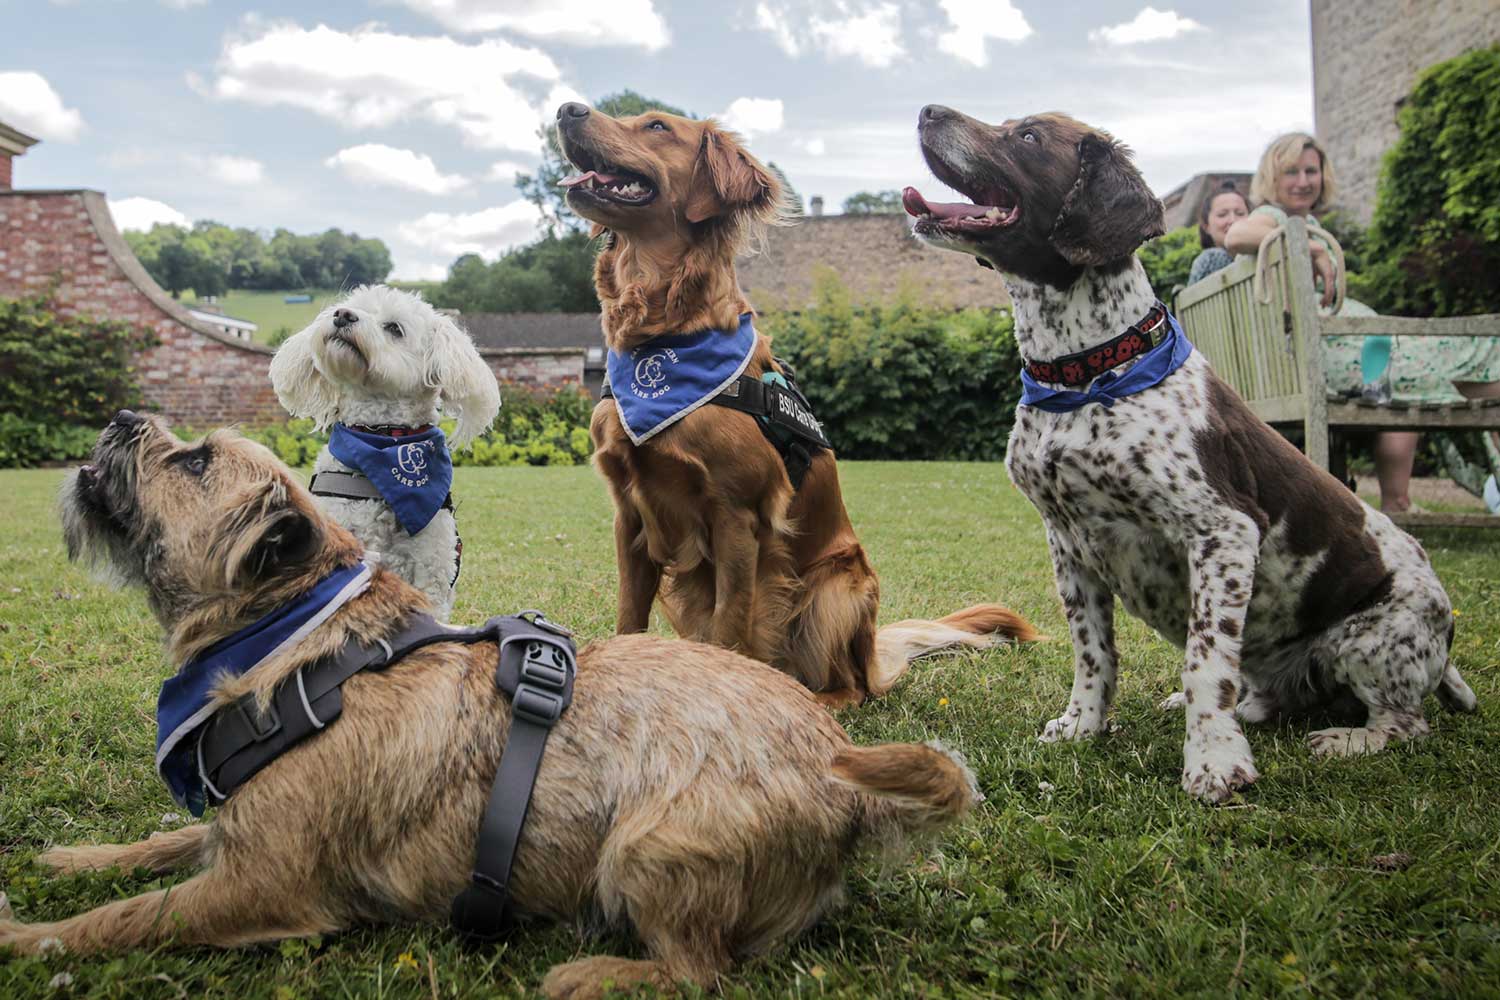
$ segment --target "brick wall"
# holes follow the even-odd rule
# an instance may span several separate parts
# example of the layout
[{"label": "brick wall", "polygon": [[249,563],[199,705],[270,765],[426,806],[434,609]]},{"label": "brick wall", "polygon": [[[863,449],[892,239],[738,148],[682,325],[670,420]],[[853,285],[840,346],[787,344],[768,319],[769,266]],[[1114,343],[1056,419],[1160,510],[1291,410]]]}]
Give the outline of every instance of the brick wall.
[{"label": "brick wall", "polygon": [[1311,16],[1316,132],[1327,146],[1341,190],[1336,202],[1368,224],[1374,209],[1381,158],[1399,136],[1396,120],[1399,107],[1422,69],[1476,48],[1500,42],[1500,9],[1495,0],[1311,0]]},{"label": "brick wall", "polygon": [[929,248],[913,238],[905,214],[805,217],[792,226],[770,229],[763,252],[737,262],[739,281],[756,310],[800,309],[812,304],[815,274],[830,267],[850,290],[855,303],[887,301],[904,291],[922,303],[938,307],[987,307],[1008,305],[1008,297],[1000,278],[992,271],[979,267],[971,255]]},{"label": "brick wall", "polygon": [[11,188],[13,181],[13,159],[12,155],[4,151],[0,151],[0,190],[5,190]]},{"label": "brick wall", "polygon": [[271,349],[235,340],[194,320],[149,277],[118,234],[101,193],[77,191],[0,191],[0,296],[17,297],[51,290],[63,313],[126,321],[153,329],[160,344],[140,354],[137,364],[147,405],[174,423],[201,429],[231,423],[260,424],[288,419],[272,392],[268,372]]},{"label": "brick wall", "polygon": [[585,353],[582,348],[480,348],[480,353],[502,385],[514,385],[529,389],[555,389],[566,385],[581,386],[583,382]]}]

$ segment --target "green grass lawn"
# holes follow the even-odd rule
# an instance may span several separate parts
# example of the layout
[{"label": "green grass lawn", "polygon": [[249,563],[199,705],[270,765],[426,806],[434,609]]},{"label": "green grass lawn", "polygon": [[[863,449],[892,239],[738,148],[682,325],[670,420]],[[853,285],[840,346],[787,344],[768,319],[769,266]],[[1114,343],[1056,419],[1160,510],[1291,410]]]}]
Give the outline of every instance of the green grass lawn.
[{"label": "green grass lawn", "polygon": [[[270,291],[231,290],[217,297],[217,302],[225,314],[259,324],[254,340],[259,343],[267,343],[278,329],[284,327],[292,333],[298,332],[310,322],[322,308],[339,296],[339,290]],[[285,295],[306,294],[311,295],[311,302],[299,304],[284,303]],[[184,293],[183,303],[190,306],[197,302],[194,293]]]},{"label": "green grass lawn", "polygon": [[[906,865],[868,861],[849,873],[847,906],[788,949],[738,967],[723,982],[726,997],[1242,996],[1500,996],[1500,535],[1430,534],[1423,538],[1461,614],[1454,656],[1481,700],[1482,715],[1446,716],[1429,699],[1432,737],[1367,760],[1313,761],[1304,745],[1307,723],[1251,729],[1262,781],[1226,808],[1206,808],[1178,790],[1183,723],[1153,706],[1176,686],[1177,652],[1121,613],[1119,633],[1124,672],[1116,733],[1086,745],[1040,746],[1034,736],[1064,705],[1072,674],[1067,640],[919,663],[889,697],[840,717],[857,741],[943,739],[966,753],[988,798],[973,818]],[[138,593],[110,591],[66,563],[51,503],[59,471],[0,472],[6,517],[0,529],[0,881],[21,920],[55,919],[162,884],[141,872],[45,878],[30,860],[50,844],[132,840],[182,821],[152,769],[155,691],[166,675],[156,626]],[[168,950],[108,958],[0,958],[0,997],[57,996],[47,985],[59,972],[72,975],[71,997],[478,997],[528,994],[551,964],[593,951],[629,952],[623,940],[580,945],[567,927],[537,927],[504,946],[467,951],[442,927],[400,926],[230,953]],[[1006,600],[1053,636],[1066,636],[1039,520],[994,464],[842,464],[848,509],[882,577],[882,621],[941,614],[977,600]],[[538,606],[593,639],[610,632],[615,582],[606,490],[588,468],[460,469],[455,487],[466,548],[456,620],[475,624],[493,613]]]}]

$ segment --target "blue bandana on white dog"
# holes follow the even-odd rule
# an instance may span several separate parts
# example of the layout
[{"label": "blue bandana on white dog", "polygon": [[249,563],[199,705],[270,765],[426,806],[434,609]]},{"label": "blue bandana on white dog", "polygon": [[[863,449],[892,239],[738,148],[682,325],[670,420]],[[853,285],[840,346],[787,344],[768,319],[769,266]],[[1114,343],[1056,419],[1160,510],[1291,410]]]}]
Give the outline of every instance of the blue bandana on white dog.
[{"label": "blue bandana on white dog", "polygon": [[373,484],[390,507],[404,530],[412,537],[423,530],[441,508],[451,491],[452,466],[443,431],[435,426],[424,432],[397,437],[354,430],[343,424],[335,424],[329,439],[329,450],[334,457],[363,474]]},{"label": "blue bandana on white dog", "polygon": [[359,562],[351,567],[334,571],[300,597],[196,655],[162,685],[157,708],[158,723],[156,768],[175,800],[196,816],[202,816],[206,800],[196,756],[197,741],[190,738],[217,710],[210,700],[211,692],[224,677],[238,677],[298,643],[347,602],[367,589],[372,572],[368,565]]},{"label": "blue bandana on white dog", "polygon": [[627,354],[609,352],[607,361],[609,382],[622,423],[634,444],[641,444],[701,406],[738,379],[749,362],[758,338],[749,313],[744,313],[736,331],[706,330],[688,334],[655,337]]}]

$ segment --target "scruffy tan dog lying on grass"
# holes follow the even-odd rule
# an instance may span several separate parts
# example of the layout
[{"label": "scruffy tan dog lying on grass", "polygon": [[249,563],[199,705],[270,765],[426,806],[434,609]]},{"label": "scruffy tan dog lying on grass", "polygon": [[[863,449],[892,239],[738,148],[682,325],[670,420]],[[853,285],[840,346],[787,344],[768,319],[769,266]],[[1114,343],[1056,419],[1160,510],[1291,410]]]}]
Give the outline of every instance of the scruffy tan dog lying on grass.
[{"label": "scruffy tan dog lying on grass", "polygon": [[[552,997],[596,997],[613,986],[712,984],[733,961],[779,944],[817,921],[840,897],[843,869],[862,843],[898,843],[908,835],[934,830],[968,812],[978,795],[963,762],[935,748],[904,743],[857,749],[803,686],[776,670],[719,647],[631,634],[582,649],[573,702],[548,741],[510,884],[520,911],[586,925],[631,929],[645,945],[648,961],[597,956],[553,967],[542,987]],[[203,869],[182,883],[51,923],[0,922],[0,951],[37,952],[52,938],[74,954],[176,944],[233,946],[336,931],[358,923],[445,918],[474,864],[476,833],[509,727],[510,707],[495,685],[495,646],[438,644],[417,651],[383,672],[358,674],[345,683],[342,717],[250,778],[209,821],[129,845],[56,848],[38,860],[62,872],[102,868]],[[167,635],[167,656],[178,664],[362,556],[355,538],[321,513],[311,497],[267,450],[227,432],[184,444],[155,422],[122,412],[102,434],[91,461],[64,485],[60,506],[71,555],[96,561],[144,590]],[[370,585],[294,648],[220,689],[221,700],[264,691],[352,636],[369,643],[392,635],[426,599],[394,575],[378,568]]]}]

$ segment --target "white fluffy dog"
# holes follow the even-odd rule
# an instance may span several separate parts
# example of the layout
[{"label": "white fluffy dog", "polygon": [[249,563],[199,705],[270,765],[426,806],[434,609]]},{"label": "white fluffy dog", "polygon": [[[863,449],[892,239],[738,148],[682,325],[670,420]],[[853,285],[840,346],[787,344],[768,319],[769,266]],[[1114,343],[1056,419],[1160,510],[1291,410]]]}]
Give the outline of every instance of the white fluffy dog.
[{"label": "white fluffy dog", "polygon": [[436,616],[445,621],[450,613],[459,566],[460,543],[449,490],[451,463],[442,431],[435,426],[440,413],[458,420],[452,446],[463,447],[486,430],[499,410],[500,394],[494,375],[459,326],[414,294],[380,285],[358,287],[278,348],[269,372],[279,400],[292,415],[313,419],[320,430],[332,429],[330,441],[317,456],[312,487],[326,511],[361,540],[388,567],[430,596]]}]

